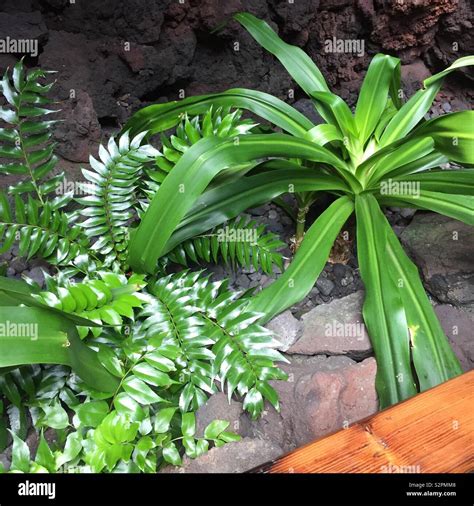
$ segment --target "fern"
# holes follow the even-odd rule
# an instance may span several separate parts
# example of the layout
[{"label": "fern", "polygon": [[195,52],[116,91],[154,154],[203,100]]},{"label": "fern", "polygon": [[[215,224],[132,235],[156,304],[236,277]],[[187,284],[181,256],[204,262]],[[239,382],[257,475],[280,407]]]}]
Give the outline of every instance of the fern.
[{"label": "fern", "polygon": [[249,133],[257,124],[248,119],[241,120],[242,111],[237,109],[230,113],[232,107],[221,107],[214,110],[212,106],[205,115],[198,115],[191,118],[185,113],[174,134],[168,137],[162,133],[161,137],[163,156],[156,159],[156,169],[148,168],[144,171],[147,177],[142,183],[140,188],[145,198],[140,201],[137,210],[141,216],[148,206],[148,199],[154,195],[166,176],[189,148],[203,138],[213,136],[224,138],[231,138]]},{"label": "fern", "polygon": [[44,117],[57,111],[44,107],[52,104],[47,95],[54,83],[43,85],[38,82],[51,72],[37,70],[26,72],[23,64],[20,60],[14,67],[10,77],[7,69],[1,82],[1,89],[7,103],[6,107],[0,107],[0,117],[9,127],[0,127],[0,157],[9,162],[0,163],[0,169],[3,173],[27,177],[27,179],[9,187],[10,192],[17,194],[28,192],[35,192],[40,202],[44,204],[47,195],[54,191],[64,174],[53,176],[51,174],[57,164],[57,158],[54,154],[55,143],[50,140],[52,136],[50,129],[56,120],[45,120]]},{"label": "fern", "polygon": [[187,266],[189,259],[197,264],[201,261],[218,263],[221,258],[226,264],[238,264],[247,268],[253,267],[257,270],[261,269],[267,274],[272,274],[275,265],[283,269],[283,258],[277,250],[282,248],[286,244],[279,240],[277,235],[272,233],[266,233],[264,224],[257,225],[255,220],[240,217],[228,222],[226,226],[211,230],[209,233],[185,241],[172,250],[167,256],[172,261]]},{"label": "fern", "polygon": [[145,132],[130,140],[127,132],[120,137],[118,146],[113,137],[108,141],[107,149],[100,145],[99,154],[100,161],[90,156],[90,163],[92,170],[82,169],[84,177],[91,183],[90,188],[91,195],[75,200],[85,206],[77,213],[88,218],[80,223],[88,237],[97,241],[91,246],[91,250],[104,255],[104,266],[122,266],[127,260],[128,224],[133,215],[133,207],[136,199],[135,192],[138,179],[144,164],[149,162],[159,155],[158,151],[149,145],[139,146],[146,133]]},{"label": "fern", "polygon": [[[61,286],[53,286],[51,277],[48,278],[49,289],[33,296],[50,307],[81,316],[102,325],[113,325],[119,333],[124,332],[123,325],[123,317],[134,320],[134,308],[141,307],[143,302],[138,291],[144,286],[143,276],[134,275],[127,279],[123,274],[117,274],[105,271],[98,271],[95,279],[86,278],[79,284],[70,279]],[[104,330],[100,327],[78,327],[79,334],[83,339],[91,331],[96,338]]]},{"label": "fern", "polygon": [[180,394],[178,403],[181,410],[196,409],[207,399],[207,395],[214,392],[213,382],[217,379],[230,398],[235,391],[244,397],[244,406],[255,419],[262,410],[264,397],[278,409],[277,395],[267,380],[285,378],[285,374],[274,365],[274,361],[285,361],[284,357],[274,349],[279,344],[268,330],[254,323],[260,315],[246,311],[247,300],[228,290],[226,282],[211,282],[200,273],[183,272],[159,279],[149,290],[154,297],[140,315],[143,321],[142,331],[150,344],[158,347],[158,354],[163,349],[176,351],[176,374],[181,383],[186,383]]},{"label": "fern", "polygon": [[68,264],[79,255],[88,253],[88,241],[79,227],[73,223],[74,219],[59,210],[55,210],[53,204],[49,201],[42,204],[29,195],[26,204],[19,195],[15,195],[13,211],[4,192],[0,190],[0,239],[3,243],[0,253],[7,251],[17,241],[19,245],[19,254],[29,259],[36,255],[54,265],[64,265]]}]

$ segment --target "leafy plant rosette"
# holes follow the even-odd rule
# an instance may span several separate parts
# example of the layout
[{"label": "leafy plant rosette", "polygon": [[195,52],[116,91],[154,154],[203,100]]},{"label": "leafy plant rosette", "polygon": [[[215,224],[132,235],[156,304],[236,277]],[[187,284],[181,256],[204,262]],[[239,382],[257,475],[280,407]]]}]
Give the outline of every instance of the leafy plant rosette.
[{"label": "leafy plant rosette", "polygon": [[[460,366],[450,347],[420,280],[417,268],[405,253],[382,211],[383,206],[407,207],[437,212],[471,225],[474,221],[474,111],[457,112],[426,120],[426,116],[446,76],[462,67],[474,64],[473,56],[461,57],[446,69],[425,80],[422,88],[404,102],[401,87],[400,60],[388,55],[378,54],[372,59],[363,82],[354,113],[341,98],[331,92],[320,71],[305,52],[282,41],[266,23],[249,14],[236,14],[235,19],[242,24],[258,43],[280,60],[295,81],[308,96],[325,123],[317,125],[286,103],[268,94],[248,89],[233,89],[220,93],[149,106],[136,113],[125,126],[134,134],[146,130],[151,134],[167,130],[179,122],[182,114],[201,114],[211,107],[233,106],[249,110],[285,133],[255,132],[232,139],[208,138],[200,140],[184,153],[153,197],[129,244],[129,261],[136,272],[154,272],[159,258],[187,239],[238,215],[245,210],[289,193],[294,194],[299,204],[297,251],[291,263],[282,276],[250,300],[248,309],[262,313],[261,324],[301,300],[310,291],[326,262],[332,245],[348,218],[355,212],[357,223],[357,252],[360,271],[365,287],[363,314],[377,359],[376,387],[382,409],[461,373]],[[335,200],[302,235],[306,212],[319,192],[331,193]]]},{"label": "leafy plant rosette", "polygon": [[[174,135],[162,138],[162,152],[144,142],[146,131],[130,136],[127,131],[99,148],[99,159],[90,157],[90,168],[84,170],[80,198],[62,190],[69,186],[62,173],[57,174],[51,129],[56,120],[47,95],[53,84],[43,84],[49,74],[40,70],[26,71],[21,61],[0,82],[6,105],[0,108],[0,168],[4,174],[18,176],[19,181],[0,193],[0,253],[16,245],[20,256],[45,260],[55,270],[53,275],[46,273],[44,289],[30,279],[20,280],[0,277],[0,453],[13,441],[10,472],[155,472],[167,464],[181,465],[183,456],[196,459],[210,448],[240,439],[226,420],[215,420],[198,433],[195,412],[210,396],[219,390],[243,400],[244,407],[254,419],[262,412],[265,398],[278,409],[278,396],[268,381],[287,377],[274,363],[284,360],[271,333],[257,323],[262,314],[248,309],[249,295],[229,290],[227,281],[213,281],[202,271],[183,270],[183,265],[219,261],[273,272],[273,265],[283,266],[278,250],[283,243],[255,222],[240,218],[228,222],[224,231],[234,237],[231,241],[221,240],[222,231],[211,224],[204,232],[187,237],[163,256],[152,274],[135,273],[129,266],[129,232],[148,211],[149,203],[169,173],[189,148],[203,138],[224,138],[247,135],[257,125],[241,118],[241,111],[218,107],[194,116],[183,115]],[[38,435],[37,449],[32,456],[26,439]],[[181,272],[167,273],[171,265],[181,266]],[[250,169],[254,164],[244,163],[239,169]],[[245,240],[249,230],[253,241]]]}]

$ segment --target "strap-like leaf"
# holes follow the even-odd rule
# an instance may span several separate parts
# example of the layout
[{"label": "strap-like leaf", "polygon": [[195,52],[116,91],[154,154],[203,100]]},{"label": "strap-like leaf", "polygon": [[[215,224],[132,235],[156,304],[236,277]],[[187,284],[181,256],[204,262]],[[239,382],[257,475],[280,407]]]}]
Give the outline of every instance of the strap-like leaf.
[{"label": "strap-like leaf", "polygon": [[393,80],[393,76],[397,69],[400,63],[399,59],[383,54],[377,54],[371,61],[360,91],[355,113],[355,121],[357,125],[360,137],[361,144],[364,145],[366,141],[373,132],[386,106],[388,93]]},{"label": "strap-like leaf", "polygon": [[267,321],[277,314],[301,300],[308,294],[313,287],[328,258],[332,246],[341,228],[354,210],[353,202],[347,197],[341,197],[328,207],[311,226],[307,232],[295,256],[290,265],[278,279],[251,299],[249,309],[263,313],[261,321]]},{"label": "strap-like leaf", "polygon": [[113,392],[118,386],[118,380],[108,373],[99,362],[95,353],[80,340],[73,325],[62,317],[46,309],[27,307],[0,307],[0,323],[3,327],[0,339],[0,367],[16,366],[25,364],[52,363],[67,365],[71,366],[82,379],[94,388],[107,392]]},{"label": "strap-like leaf", "polygon": [[232,107],[249,110],[258,116],[268,121],[287,132],[297,136],[304,136],[307,131],[315,126],[308,118],[292,107],[281,100],[268,94],[252,90],[236,88],[220,93],[187,98],[180,101],[173,101],[162,104],[155,104],[144,108],[134,114],[126,124],[123,131],[130,131],[133,136],[146,130],[151,134],[165,131],[175,126],[181,121],[183,114],[196,115],[206,113],[211,106],[218,107]]},{"label": "strap-like leaf", "polygon": [[421,138],[432,137],[435,143],[436,149],[445,155],[449,160],[462,163],[474,164],[474,111],[462,111],[445,115],[429,120],[416,129],[410,137]]},{"label": "strap-like leaf", "polygon": [[411,185],[410,189],[411,193],[407,192],[399,192],[393,193],[387,197],[383,197],[379,199],[382,204],[405,207],[415,207],[430,210],[454,218],[470,225],[474,225],[474,196],[468,195],[453,194],[422,190],[416,188],[412,191],[413,185],[417,185],[418,181],[410,181]]},{"label": "strap-like leaf", "polygon": [[402,138],[407,134],[421,121],[432,105],[433,101],[441,87],[445,76],[455,70],[464,66],[474,65],[474,57],[468,56],[457,60],[449,67],[438,74],[436,74],[424,81],[424,89],[418,91],[407,101],[393,117],[387,126],[380,140],[381,145],[385,146],[397,140]]},{"label": "strap-like leaf", "polygon": [[248,13],[239,13],[233,17],[244,26],[247,30],[261,46],[278,58],[288,72],[308,95],[315,91],[330,91],[323,76],[320,71],[308,55],[301,49],[295,46],[290,45],[281,40],[278,36],[265,21],[259,19]]},{"label": "strap-like leaf", "polygon": [[[135,231],[130,242],[130,263],[135,269],[155,272],[157,260],[163,253],[164,248],[171,235],[213,178],[225,168],[266,157],[277,156],[296,156],[314,161],[325,162],[338,169],[339,173],[352,180],[344,164],[326,149],[304,140],[281,134],[272,134],[268,135],[254,135],[241,137],[238,142],[211,138],[203,139],[186,152],[162,184],[146,212],[139,227]],[[180,187],[183,191],[175,191]]]},{"label": "strap-like leaf", "polygon": [[387,269],[386,234],[384,227],[384,217],[375,198],[370,195],[361,195],[356,198],[357,235],[358,257],[361,275],[365,286],[365,299],[363,309],[364,322],[368,329],[377,360],[377,368],[376,385],[381,407],[386,407],[416,394],[415,381],[411,370],[408,326],[402,299],[394,281],[390,276]]},{"label": "strap-like leaf", "polygon": [[410,337],[410,344],[412,359],[420,389],[422,391],[437,385],[457,375],[461,374],[462,370],[456,357],[450,346],[421,282],[417,268],[405,253],[395,234],[386,220],[383,221],[387,239],[387,262],[394,281],[398,287],[405,311]]}]

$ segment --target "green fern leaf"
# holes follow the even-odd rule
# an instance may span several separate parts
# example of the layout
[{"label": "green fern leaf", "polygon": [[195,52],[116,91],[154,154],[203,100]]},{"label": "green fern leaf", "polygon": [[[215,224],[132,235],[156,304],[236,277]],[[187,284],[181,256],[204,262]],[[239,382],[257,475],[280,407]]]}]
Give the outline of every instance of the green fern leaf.
[{"label": "green fern leaf", "polygon": [[[97,323],[114,327],[118,333],[126,333],[124,326],[124,318],[134,322],[135,317],[134,308],[140,308],[144,301],[139,291],[144,285],[143,276],[135,275],[128,278],[124,275],[105,271],[98,271],[94,279],[86,278],[77,284],[73,279],[65,281],[62,286],[57,285],[53,287],[50,283],[47,290],[33,296],[48,306],[81,316]],[[104,331],[101,327],[78,327],[79,334],[82,338],[86,337],[90,329],[96,338]]]},{"label": "green fern leaf", "polygon": [[7,124],[0,127],[0,157],[7,161],[0,163],[0,172],[25,177],[23,181],[10,186],[10,192],[16,194],[34,192],[41,203],[44,203],[46,196],[55,189],[63,174],[51,177],[57,162],[57,158],[54,154],[55,143],[52,142],[51,126],[57,122],[53,120],[46,120],[45,117],[58,111],[47,108],[52,102],[46,97],[54,83],[46,85],[40,85],[39,80],[45,78],[49,72],[38,70],[26,72],[20,60],[15,66],[11,75],[6,71],[0,84],[1,91],[7,103],[6,107],[0,107],[0,118]]},{"label": "green fern leaf", "polygon": [[165,135],[161,136],[163,156],[156,159],[156,168],[147,168],[145,172],[147,177],[141,184],[140,189],[144,196],[139,202],[137,210],[141,216],[146,209],[150,198],[154,195],[166,176],[189,148],[203,138],[213,136],[224,138],[231,138],[251,133],[252,129],[258,125],[251,120],[241,120],[242,111],[237,109],[231,112],[231,107],[222,107],[215,109],[211,107],[205,115],[198,115],[191,118],[185,113],[181,122],[176,128],[175,133],[169,137]]},{"label": "green fern leaf", "polygon": [[272,233],[266,233],[264,224],[257,225],[255,220],[240,217],[228,222],[226,226],[220,227],[212,230],[208,233],[188,240],[179,245],[167,255],[170,261],[187,266],[189,261],[197,263],[201,261],[217,263],[221,259],[227,264],[231,264],[234,268],[236,264],[248,268],[253,266],[256,271],[260,269],[267,274],[272,274],[274,266],[283,269],[283,259],[278,250],[285,246],[284,242],[280,241],[277,235]]},{"label": "green fern leaf", "polygon": [[135,193],[137,182],[144,165],[152,160],[160,154],[156,149],[149,145],[139,146],[146,133],[146,131],[133,139],[129,139],[128,133],[123,134],[119,140],[118,146],[113,137],[108,141],[107,149],[100,145],[99,154],[100,161],[90,156],[90,163],[92,170],[82,170],[84,176],[91,184],[87,186],[91,194],[75,200],[86,207],[77,212],[86,219],[80,223],[88,237],[96,239],[90,249],[104,256],[104,266],[123,266],[127,258],[128,226],[133,214],[133,207],[136,200]]},{"label": "green fern leaf", "polygon": [[12,210],[5,193],[0,190],[0,240],[3,244],[0,248],[0,253],[7,251],[15,243],[19,243],[19,254],[29,259],[35,255],[44,259],[54,265],[64,265],[68,264],[79,255],[88,253],[88,240],[83,234],[81,228],[73,223],[73,219],[63,212],[54,209],[53,203],[49,201],[42,203],[29,196],[26,204],[19,195],[15,195],[14,204],[14,210]]}]

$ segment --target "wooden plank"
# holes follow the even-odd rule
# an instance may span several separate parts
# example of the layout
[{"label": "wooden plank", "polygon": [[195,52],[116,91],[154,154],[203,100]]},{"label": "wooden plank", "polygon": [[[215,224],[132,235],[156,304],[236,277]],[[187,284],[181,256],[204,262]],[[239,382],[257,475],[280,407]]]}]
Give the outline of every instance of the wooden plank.
[{"label": "wooden plank", "polygon": [[474,424],[474,370],[462,375],[399,404],[395,405],[353,425],[302,447],[276,460],[251,471],[270,473],[385,473],[404,472],[427,473],[466,473],[474,470],[474,448],[473,444]]}]

